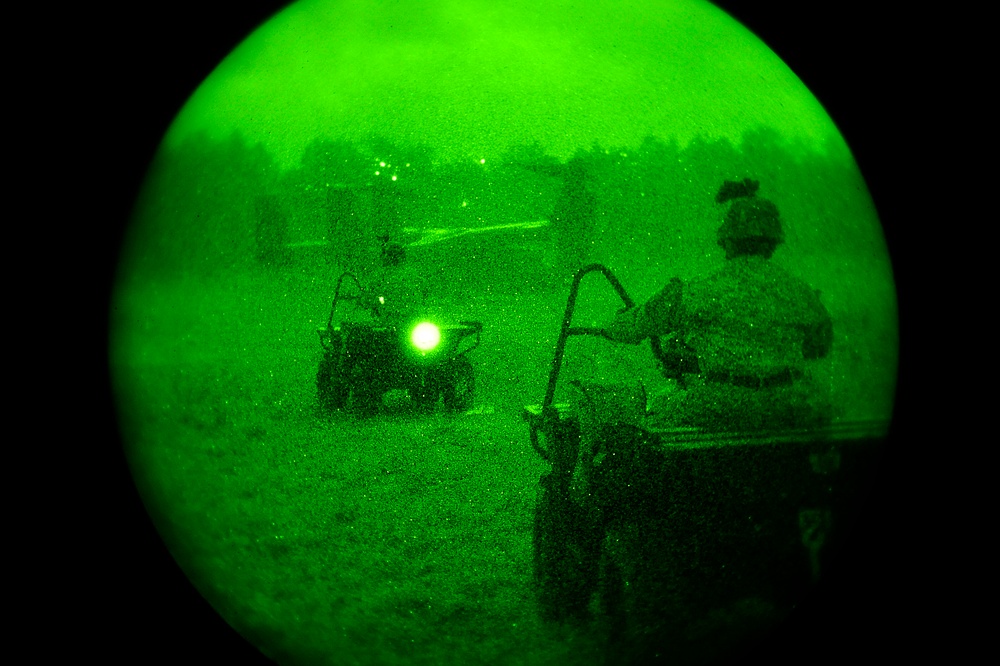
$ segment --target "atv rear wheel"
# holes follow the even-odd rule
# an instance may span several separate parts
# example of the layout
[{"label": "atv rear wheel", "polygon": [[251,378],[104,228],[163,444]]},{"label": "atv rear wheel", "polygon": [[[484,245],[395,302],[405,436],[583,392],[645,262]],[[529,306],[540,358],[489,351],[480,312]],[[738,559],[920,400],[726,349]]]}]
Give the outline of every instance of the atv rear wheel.
[{"label": "atv rear wheel", "polygon": [[598,589],[603,529],[585,510],[570,499],[567,481],[550,472],[541,478],[541,494],[536,507],[533,534],[533,573],[543,617],[550,621],[585,620],[590,616],[589,605],[592,593]]},{"label": "atv rear wheel", "polygon": [[471,364],[467,358],[460,356],[452,361],[444,372],[443,400],[446,408],[453,411],[464,411],[472,408],[475,392],[475,374]]}]

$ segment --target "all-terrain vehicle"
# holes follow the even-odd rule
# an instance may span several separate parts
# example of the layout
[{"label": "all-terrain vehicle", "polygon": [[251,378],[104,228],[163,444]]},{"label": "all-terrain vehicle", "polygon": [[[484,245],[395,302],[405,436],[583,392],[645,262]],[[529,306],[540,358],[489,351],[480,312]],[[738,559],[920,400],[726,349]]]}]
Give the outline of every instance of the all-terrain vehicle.
[{"label": "all-terrain vehicle", "polygon": [[[671,663],[706,663],[722,658],[786,614],[819,573],[853,513],[887,425],[883,423],[847,423],[810,430],[775,432],[706,432],[688,427],[656,431],[612,408],[597,423],[597,444],[590,457],[581,454],[582,408],[554,401],[567,340],[576,335],[606,336],[602,329],[571,326],[580,281],[588,274],[602,273],[628,308],[634,303],[609,269],[594,263],[574,275],[543,402],[524,408],[532,446],[552,469],[541,478],[534,525],[533,566],[542,614],[548,621],[597,622],[606,630],[613,661],[641,661],[655,654],[669,654]],[[676,377],[698,371],[697,361],[686,347],[652,338],[653,355],[665,375]],[[573,486],[581,465],[589,466],[587,491],[581,495]]]},{"label": "all-terrain vehicle", "polygon": [[[475,373],[467,354],[479,345],[483,323],[475,321],[460,321],[449,324],[420,320],[401,325],[382,325],[335,320],[340,305],[359,299],[365,293],[357,277],[345,272],[338,279],[330,314],[326,326],[318,329],[323,355],[317,371],[317,394],[320,408],[326,412],[346,408],[366,415],[377,412],[385,394],[392,390],[405,390],[416,407],[423,410],[432,410],[440,400],[449,411],[464,411],[472,406],[475,393]],[[356,287],[353,294],[344,293],[343,287],[348,280]]]}]

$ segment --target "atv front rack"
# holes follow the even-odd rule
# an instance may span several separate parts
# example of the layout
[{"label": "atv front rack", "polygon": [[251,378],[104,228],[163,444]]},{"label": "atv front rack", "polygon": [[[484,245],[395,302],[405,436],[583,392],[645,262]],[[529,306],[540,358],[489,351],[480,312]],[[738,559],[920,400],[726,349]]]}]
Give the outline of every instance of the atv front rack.
[{"label": "atv front rack", "polygon": [[[345,272],[340,275],[337,282],[329,316],[325,327],[317,329],[321,344],[326,349],[331,349],[331,336],[334,331],[334,319],[339,304],[343,301],[350,301],[359,299],[363,292],[360,281],[353,273]],[[472,351],[480,345],[483,325],[480,321],[462,320],[452,324],[447,324],[440,326],[443,332],[450,332],[457,333],[458,338],[455,343],[454,350],[450,357],[456,358]],[[353,294],[344,294],[343,289],[345,280],[353,281],[357,292]],[[474,336],[472,344],[465,348],[461,348],[462,344],[470,336]],[[385,330],[381,327],[376,326],[358,325],[367,328],[372,328],[376,330]]]}]

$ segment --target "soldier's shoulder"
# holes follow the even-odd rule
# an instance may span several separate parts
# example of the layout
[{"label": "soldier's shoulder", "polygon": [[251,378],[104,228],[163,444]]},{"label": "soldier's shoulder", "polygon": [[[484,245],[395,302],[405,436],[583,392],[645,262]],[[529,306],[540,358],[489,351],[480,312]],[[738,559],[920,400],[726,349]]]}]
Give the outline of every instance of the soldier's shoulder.
[{"label": "soldier's shoulder", "polygon": [[781,270],[784,276],[778,283],[784,297],[794,309],[810,320],[829,318],[829,314],[822,302],[821,293],[803,278],[793,275],[780,267],[775,267]]},{"label": "soldier's shoulder", "polygon": [[708,275],[684,281],[682,287],[681,298],[688,312],[700,311],[713,312],[725,307],[745,291],[745,283],[739,276],[723,270]]},{"label": "soldier's shoulder", "polygon": [[794,274],[781,265],[776,263],[773,260],[764,262],[757,267],[757,273],[761,278],[784,286],[790,290],[812,293],[813,290],[805,279]]}]

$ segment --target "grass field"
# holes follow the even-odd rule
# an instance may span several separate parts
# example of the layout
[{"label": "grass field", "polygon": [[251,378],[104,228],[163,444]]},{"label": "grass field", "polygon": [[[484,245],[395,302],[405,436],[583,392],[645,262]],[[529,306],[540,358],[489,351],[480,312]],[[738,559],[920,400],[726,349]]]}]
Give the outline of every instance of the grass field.
[{"label": "grass field", "polygon": [[280,663],[384,664],[495,663],[594,663],[599,642],[582,631],[543,627],[538,618],[531,579],[531,533],[537,480],[547,467],[532,450],[516,409],[484,390],[476,414],[414,418],[402,403],[370,421],[315,414],[314,375],[320,349],[314,330],[326,313],[325,293],[297,300],[249,284],[210,288],[192,285],[133,293],[119,302],[128,324],[113,355],[122,396],[122,416],[135,478],[159,529],[182,568],[229,623]]},{"label": "grass field", "polygon": [[[152,516],[179,564],[225,619],[267,654],[283,664],[588,664],[601,662],[603,628],[542,625],[531,578],[532,525],[538,480],[548,467],[531,448],[519,410],[542,397],[566,294],[525,297],[518,300],[484,298],[463,303],[456,316],[484,321],[483,345],[473,353],[480,387],[472,414],[415,417],[398,398],[373,420],[316,414],[314,380],[320,349],[315,330],[327,320],[331,284],[293,276],[278,280],[249,275],[220,282],[180,282],[121,291],[113,314],[112,362],[131,467]],[[647,349],[597,350],[583,341],[566,363],[569,375],[656,379]],[[830,376],[864,371],[863,354],[838,356]],[[577,323],[587,325],[607,303],[581,310]]]},{"label": "grass field", "polygon": [[531,524],[535,482],[543,467],[526,443],[522,425],[506,414],[415,421],[403,415],[386,415],[364,425],[349,421],[309,422],[309,417],[239,425],[222,419],[159,427],[149,452],[137,456],[137,467],[150,471],[142,483],[154,507],[161,507],[160,525],[178,561],[229,622],[284,663],[327,663],[323,656],[337,656],[337,663],[442,663],[447,655],[462,655],[457,663],[544,663],[567,660],[572,645],[545,635],[535,616],[530,577]]}]

